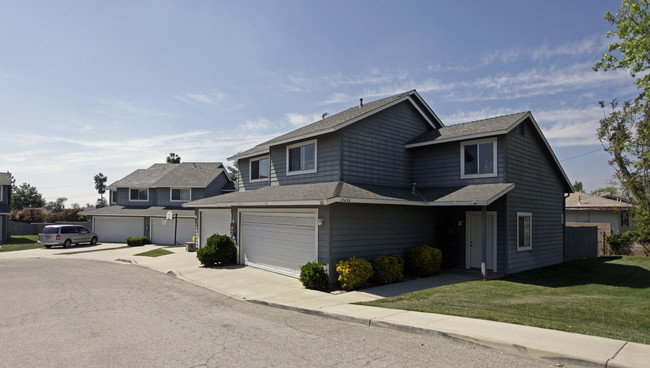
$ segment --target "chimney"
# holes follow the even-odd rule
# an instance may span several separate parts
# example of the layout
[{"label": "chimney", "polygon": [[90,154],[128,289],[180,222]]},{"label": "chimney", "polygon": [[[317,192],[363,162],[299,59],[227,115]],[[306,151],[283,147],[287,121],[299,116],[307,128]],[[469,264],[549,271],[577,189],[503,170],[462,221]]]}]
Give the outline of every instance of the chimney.
[{"label": "chimney", "polygon": [[363,98],[360,98],[360,103],[359,107],[362,107],[363,105]]}]

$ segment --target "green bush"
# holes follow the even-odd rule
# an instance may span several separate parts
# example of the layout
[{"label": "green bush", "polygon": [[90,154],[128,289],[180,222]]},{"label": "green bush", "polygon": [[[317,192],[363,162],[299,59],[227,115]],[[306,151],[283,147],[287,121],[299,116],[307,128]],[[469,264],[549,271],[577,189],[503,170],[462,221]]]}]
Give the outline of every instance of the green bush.
[{"label": "green bush", "polygon": [[388,284],[396,282],[403,278],[404,262],[399,256],[383,255],[374,260],[372,264],[374,273],[371,281],[380,284]]},{"label": "green bush", "polygon": [[197,251],[197,259],[206,267],[218,265],[227,265],[236,263],[236,255],[237,251],[233,239],[225,235],[214,234],[207,239],[206,246]]},{"label": "green bush", "polygon": [[142,246],[143,244],[143,239],[140,237],[130,237],[126,239],[126,242],[128,246]]},{"label": "green bush", "polygon": [[631,245],[634,240],[634,232],[626,232],[624,233],[616,233],[609,235],[606,239],[609,244],[611,254],[620,255],[626,255],[630,253],[630,249]]},{"label": "green bush", "polygon": [[407,258],[407,265],[410,273],[414,275],[422,277],[435,275],[440,269],[442,261],[442,252],[438,249],[425,245],[412,248],[408,251]]},{"label": "green bush", "polygon": [[141,238],[142,240],[142,244],[144,245],[151,244],[151,240],[147,237],[145,236]]},{"label": "green bush", "polygon": [[339,261],[336,266],[336,269],[339,274],[338,279],[342,288],[345,290],[353,290],[365,285],[367,281],[373,274],[372,264],[364,259],[353,257],[346,261]]},{"label": "green bush", "polygon": [[300,266],[300,280],[305,287],[309,289],[323,290],[327,288],[328,281],[328,277],[320,261],[318,262],[310,262],[304,265]]}]

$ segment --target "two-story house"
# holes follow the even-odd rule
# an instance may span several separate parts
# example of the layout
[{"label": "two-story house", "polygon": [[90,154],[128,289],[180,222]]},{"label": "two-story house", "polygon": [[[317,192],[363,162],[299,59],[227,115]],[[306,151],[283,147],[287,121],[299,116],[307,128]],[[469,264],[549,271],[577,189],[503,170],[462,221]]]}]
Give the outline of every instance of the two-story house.
[{"label": "two-story house", "polygon": [[9,235],[8,230],[8,221],[10,213],[11,189],[11,180],[12,178],[11,173],[8,172],[4,173],[0,173],[0,243],[5,242]]},{"label": "two-story house", "polygon": [[440,247],[452,265],[507,274],[563,262],[564,193],[573,191],[571,184],[530,112],[526,112],[446,127],[416,91],[407,92],[354,107],[275,138],[233,156],[240,168],[239,191],[188,203],[183,206],[198,209],[198,234],[202,245],[205,237],[222,230],[232,221],[241,263],[293,276],[299,275],[299,266],[318,259],[326,266],[332,286],[336,281],[335,263],[355,255],[371,260],[381,255],[404,255],[411,247],[426,244]]},{"label": "two-story house", "polygon": [[[84,210],[81,214],[85,214],[91,218],[93,230],[98,234],[100,242],[117,242],[124,243],[127,237],[149,237],[154,244],[173,244],[176,233],[176,243],[181,244],[192,240],[195,233],[195,211],[182,208],[182,204],[195,200],[218,195],[235,190],[234,184],[221,162],[185,162],[180,164],[164,163],[155,164],[147,169],[138,169],[125,177],[107,186],[108,196],[108,206],[100,208]],[[173,217],[170,221],[166,216],[170,211]]]}]

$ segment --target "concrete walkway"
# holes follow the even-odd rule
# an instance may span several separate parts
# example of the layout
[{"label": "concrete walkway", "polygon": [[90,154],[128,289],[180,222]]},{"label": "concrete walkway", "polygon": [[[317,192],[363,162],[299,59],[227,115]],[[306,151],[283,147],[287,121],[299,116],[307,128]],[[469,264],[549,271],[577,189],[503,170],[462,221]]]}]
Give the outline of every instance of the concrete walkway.
[{"label": "concrete walkway", "polygon": [[96,246],[84,246],[67,249],[53,248],[0,253],[0,259],[33,258],[73,258],[138,264],[177,277],[234,298],[345,320],[362,323],[366,325],[439,335],[511,353],[550,360],[555,363],[567,363],[583,365],[614,367],[650,367],[650,345],[532,327],[460,317],[354,305],[350,303],[375,300],[412,291],[476,279],[472,274],[448,272],[434,277],[418,279],[358,291],[339,293],[327,293],[305,289],[297,279],[284,276],[250,267],[237,266],[217,268],[203,268],[196,258],[196,253],[186,252],[184,248],[168,248],[173,254],[154,258],[134,255],[160,246],[126,247],[122,244],[101,244]]}]

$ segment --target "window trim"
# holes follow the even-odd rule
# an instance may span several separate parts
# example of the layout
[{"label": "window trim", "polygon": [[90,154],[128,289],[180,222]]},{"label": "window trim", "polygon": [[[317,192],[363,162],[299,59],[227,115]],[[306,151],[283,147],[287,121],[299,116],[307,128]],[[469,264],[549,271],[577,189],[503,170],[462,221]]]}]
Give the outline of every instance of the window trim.
[{"label": "window trim", "polygon": [[[192,200],[192,188],[170,188],[169,190],[169,194],[170,202],[177,202],[175,203],[182,202],[188,202]],[[189,190],[189,193],[190,195],[188,200],[184,200],[182,199],[178,200],[174,200],[172,194],[173,190]]]},{"label": "window trim", "polygon": [[[533,244],[533,222],[532,218],[533,216],[531,212],[517,212],[517,230],[516,247],[517,251],[528,251],[532,250]],[[530,241],[529,246],[525,247],[520,247],[519,240],[520,233],[519,220],[522,217],[529,217],[529,229]]]},{"label": "window trim", "polygon": [[109,190],[109,204],[117,204],[117,190],[113,191],[114,190]]},{"label": "window trim", "polygon": [[1,185],[0,188],[0,202],[4,202],[4,195],[5,187],[6,187],[5,185]]},{"label": "window trim", "polygon": [[[291,145],[287,145],[285,150],[286,156],[286,176],[294,175],[298,175],[312,173],[317,173],[317,150],[318,152],[317,145],[317,140],[315,139],[313,140],[305,141]],[[314,146],[314,168],[307,170],[302,170],[290,171],[289,162],[289,154],[290,150],[299,147],[311,145],[312,143]],[[302,155],[301,157],[301,163],[302,161]]]},{"label": "window trim", "polygon": [[[461,142],[460,145],[460,178],[463,179],[480,178],[495,177],[499,176],[498,175],[497,153],[498,149],[497,140],[496,136],[491,138],[474,140]],[[487,143],[490,142],[493,144],[493,173],[481,174],[465,174],[465,146],[472,145],[478,145],[482,143]]]},{"label": "window trim", "polygon": [[[150,197],[149,188],[129,188],[129,201],[132,202],[148,202]],[[147,199],[132,199],[131,192],[133,190],[138,190],[138,191],[142,190],[146,190],[147,195]]]},{"label": "window trim", "polygon": [[[270,157],[269,155],[265,155],[257,158],[253,158],[249,159],[249,181],[250,183],[261,182],[266,182],[270,181],[270,175],[271,177],[270,168]],[[266,178],[256,179],[252,179],[252,165],[253,161],[260,161],[265,159],[268,159],[269,171],[269,176]]]}]

